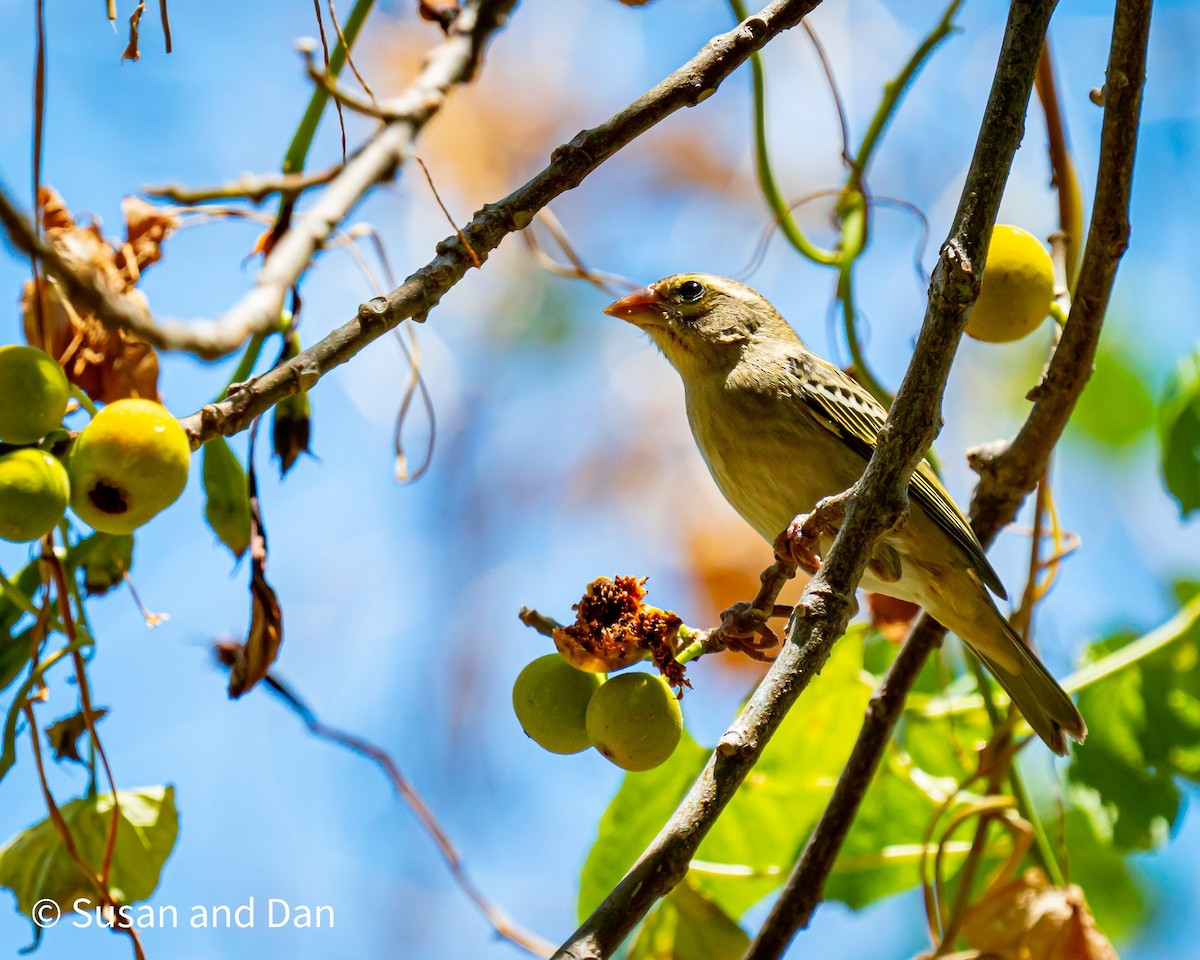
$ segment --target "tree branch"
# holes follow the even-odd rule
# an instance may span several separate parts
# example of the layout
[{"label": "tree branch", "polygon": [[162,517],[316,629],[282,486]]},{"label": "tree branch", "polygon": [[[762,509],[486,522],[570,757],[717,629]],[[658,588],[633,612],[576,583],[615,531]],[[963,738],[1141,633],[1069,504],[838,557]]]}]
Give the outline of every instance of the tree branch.
[{"label": "tree branch", "polygon": [[844,519],[828,557],[807,587],[788,628],[788,642],[738,718],[722,738],[701,775],[661,832],[618,886],[560,950],[559,958],[608,957],[652,904],[682,878],[698,846],[757,760],[787,712],[827,659],[834,643],[843,633],[854,608],[854,594],[871,551],[885,533],[902,521],[907,509],[907,486],[911,474],[940,427],[940,403],[954,354],[979,287],[979,273],[1012,159],[1019,145],[1041,45],[1055,0],[1014,0],[976,149],[950,233],[933,274],[925,319],[911,361],[866,472],[850,491]]},{"label": "tree branch", "polygon": [[[1106,102],[1093,218],[1078,284],[1088,297],[1073,303],[1066,330],[1052,358],[1045,382],[1055,386],[1041,389],[1027,420],[1012,445],[987,459],[973,504],[973,527],[986,548],[1014,517],[1025,496],[1034,489],[1088,379],[1115,274],[1129,234],[1128,211],[1141,102],[1152,0],[1118,0],[1108,70],[1110,92]],[[854,748],[826,808],[787,883],[746,957],[758,960],[780,956],[796,930],[806,926],[821,899],[828,876],[900,716],[907,696],[928,656],[941,641],[946,629],[924,615],[917,621],[870,704]]]},{"label": "tree branch", "polygon": [[298,194],[315,186],[323,185],[332,181],[341,169],[340,165],[314,173],[302,172],[289,174],[279,172],[262,175],[247,173],[227,183],[211,187],[191,187],[178,183],[170,183],[143,187],[142,192],[151,197],[166,199],[178,204],[191,205],[220,200],[246,200],[256,204],[261,203],[271,195],[281,193]]},{"label": "tree branch", "polygon": [[[556,148],[547,167],[503,200],[485,206],[461,232],[481,261],[509,235],[528,226],[538,211],[565,192],[576,187],[605,160],[675,111],[704,101],[750,54],[799,21],[819,4],[820,0],[775,0],[731,32],[714,37],[695,57],[621,111],[598,126],[580,133],[569,143]],[[319,378],[406,319],[425,316],[473,265],[470,254],[457,235],[438,243],[436,257],[389,294],[360,305],[357,317],[294,358],[230,393],[226,399],[181,420],[195,448],[218,434],[231,435],[245,429],[254,418],[287,395],[311,388]]]},{"label": "tree branch", "polygon": [[502,24],[518,0],[478,0],[459,13],[442,44],[432,50],[422,72],[401,95],[382,104],[386,115],[396,118],[382,127],[340,170],[310,209],[282,235],[267,255],[253,288],[217,320],[157,323],[150,313],[125,299],[111,295],[92,272],[68,262],[37,241],[30,228],[7,197],[0,191],[0,220],[19,249],[36,255],[72,296],[94,313],[107,326],[123,329],[157,348],[188,351],[208,360],[218,358],[238,349],[250,336],[270,329],[279,319],[288,292],[340,224],[374,184],[391,176],[427,122],[439,111],[453,86],[473,79],[486,41]]}]

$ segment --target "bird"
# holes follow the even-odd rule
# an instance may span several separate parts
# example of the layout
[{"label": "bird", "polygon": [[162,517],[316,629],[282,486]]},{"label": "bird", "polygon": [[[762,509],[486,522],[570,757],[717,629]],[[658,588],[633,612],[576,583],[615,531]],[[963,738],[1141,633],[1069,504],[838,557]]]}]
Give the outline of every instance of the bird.
[{"label": "bird", "polygon": [[[836,366],[815,355],[768,300],[752,288],[734,280],[699,272],[669,276],[617,299],[603,311],[643,329],[682,378],[688,421],[696,444],[724,498],[767,543],[775,544],[798,516],[810,513],[822,499],[845,492],[861,477],[885,424],[888,412],[867,390]],[[871,556],[860,585],[867,590],[913,602],[966,643],[994,675],[1035,732],[1055,754],[1066,755],[1069,738],[1082,743],[1088,728],[1073,701],[999,610],[991,593],[1006,600],[1004,587],[967,520],[924,459],[913,473],[908,487],[911,509],[907,521],[884,537]],[[836,529],[818,534],[819,553],[826,554]]]}]

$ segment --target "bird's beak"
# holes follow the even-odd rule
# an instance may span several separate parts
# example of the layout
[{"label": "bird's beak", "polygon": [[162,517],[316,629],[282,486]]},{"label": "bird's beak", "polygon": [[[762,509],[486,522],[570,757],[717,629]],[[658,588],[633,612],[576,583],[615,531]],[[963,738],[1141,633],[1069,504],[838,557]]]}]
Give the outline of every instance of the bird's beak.
[{"label": "bird's beak", "polygon": [[635,291],[617,300],[604,309],[604,313],[627,321],[639,327],[644,327],[662,324],[665,318],[663,307],[663,298],[652,284]]}]

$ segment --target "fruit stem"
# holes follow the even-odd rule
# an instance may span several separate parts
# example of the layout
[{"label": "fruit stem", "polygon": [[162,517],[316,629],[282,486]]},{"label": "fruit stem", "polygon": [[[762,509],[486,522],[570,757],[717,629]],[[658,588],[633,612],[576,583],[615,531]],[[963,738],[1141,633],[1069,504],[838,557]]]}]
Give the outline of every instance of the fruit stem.
[{"label": "fruit stem", "polygon": [[1060,328],[1065,327],[1068,317],[1067,313],[1058,301],[1055,300],[1050,303],[1048,314]]},{"label": "fruit stem", "polygon": [[87,411],[90,417],[94,418],[98,414],[98,409],[95,404],[85,392],[72,382],[69,386],[71,395],[79,404],[81,407]]}]

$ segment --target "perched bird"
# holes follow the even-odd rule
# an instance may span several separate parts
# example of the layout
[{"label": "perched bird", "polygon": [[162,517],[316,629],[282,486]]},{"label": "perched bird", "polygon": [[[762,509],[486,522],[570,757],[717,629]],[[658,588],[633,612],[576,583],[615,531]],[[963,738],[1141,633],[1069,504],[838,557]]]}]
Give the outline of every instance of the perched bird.
[{"label": "perched bird", "polygon": [[[716,483],[729,503],[769,543],[774,543],[797,515],[812,511],[821,499],[849,489],[862,475],[886,419],[886,411],[866,390],[835,366],[814,355],[768,301],[749,287],[728,279],[702,274],[673,275],[615,301],[604,311],[644,329],[682,377],[691,431]],[[1005,598],[1004,588],[967,521],[924,460],[910,480],[911,515],[902,527],[886,535],[871,557],[861,584],[864,589],[914,602],[967,643],[994,674],[1038,735],[1058,754],[1067,753],[1067,736],[1082,742],[1087,728],[1073,702],[998,610],[988,589]],[[827,552],[831,539],[822,535],[819,552]]]}]

